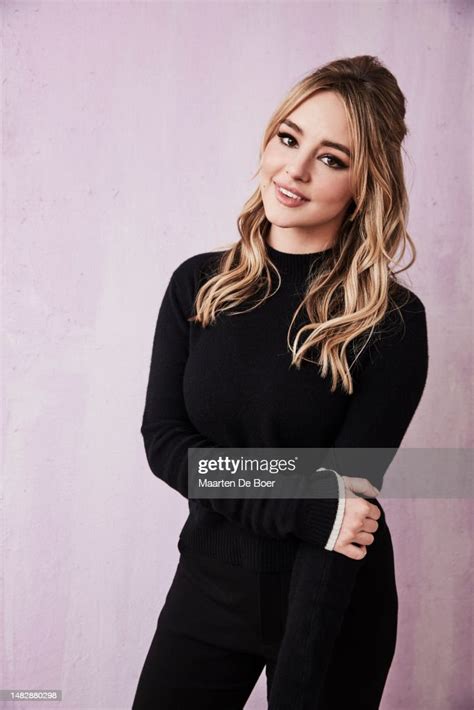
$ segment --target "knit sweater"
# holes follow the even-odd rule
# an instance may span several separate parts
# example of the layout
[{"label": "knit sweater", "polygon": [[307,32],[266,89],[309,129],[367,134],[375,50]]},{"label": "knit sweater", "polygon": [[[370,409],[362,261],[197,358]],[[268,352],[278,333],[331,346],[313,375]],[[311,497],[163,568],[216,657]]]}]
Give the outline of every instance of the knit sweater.
[{"label": "knit sweater", "polygon": [[[419,298],[403,286],[410,299],[402,308],[404,324],[393,313],[376,329],[372,339],[357,358],[355,348],[348,348],[355,393],[349,395],[340,388],[331,393],[330,377],[322,378],[317,365],[304,360],[300,370],[290,366],[291,354],[285,341],[291,317],[303,297],[307,276],[314,273],[332,255],[332,249],[299,255],[280,251],[265,243],[266,252],[282,277],[279,289],[258,307],[237,315],[219,314],[215,324],[205,328],[186,319],[193,314],[193,300],[201,284],[212,275],[223,252],[205,252],[187,258],[173,272],[159,309],[154,338],[141,431],[151,472],[186,498],[188,489],[188,447],[398,447],[420,400],[427,374],[427,339],[425,309]],[[311,499],[189,499],[189,513],[178,542],[179,551],[193,551],[236,565],[263,571],[277,571],[292,567],[300,540],[332,551],[338,535],[344,511],[343,487],[340,476],[351,472],[324,469],[318,474],[326,491],[332,490],[334,495]],[[291,330],[293,336],[304,321],[301,316]],[[314,472],[321,468],[322,461],[314,460]],[[250,307],[248,302],[231,311]]]},{"label": "knit sweater", "polygon": [[[427,377],[428,353],[426,317],[423,302],[405,286],[399,291],[403,324],[395,309],[375,329],[361,353],[355,346],[347,349],[355,389],[351,396],[339,388],[331,394],[329,378],[322,378],[316,365],[304,360],[300,370],[290,367],[291,357],[285,340],[292,315],[303,295],[306,277],[322,266],[333,250],[304,254],[284,253],[265,244],[266,252],[281,275],[281,287],[258,308],[236,315],[219,314],[215,324],[204,328],[187,320],[193,313],[193,299],[201,284],[211,275],[222,253],[208,252],[189,257],[175,269],[168,284],[158,313],[141,431],[150,468],[156,476],[187,498],[188,490],[188,447],[271,447],[398,448],[420,401]],[[314,468],[331,497],[306,499],[189,499],[189,513],[178,542],[179,551],[192,551],[244,567],[267,572],[292,568],[287,617],[273,677],[268,710],[317,710],[331,655],[360,570],[371,551],[359,562],[333,551],[343,515],[342,475],[364,476],[364,472],[327,470],[315,459]],[[369,499],[381,509],[380,525],[387,523],[378,499]],[[380,488],[381,470],[373,484]]]}]

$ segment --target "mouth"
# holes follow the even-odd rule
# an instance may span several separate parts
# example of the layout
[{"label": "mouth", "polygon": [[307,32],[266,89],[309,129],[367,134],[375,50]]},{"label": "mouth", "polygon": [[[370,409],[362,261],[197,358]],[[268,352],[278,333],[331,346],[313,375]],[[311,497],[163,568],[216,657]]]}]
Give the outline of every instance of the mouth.
[{"label": "mouth", "polygon": [[295,207],[300,206],[311,200],[301,195],[301,193],[289,189],[279,184],[274,181],[275,193],[276,197],[279,201],[282,204],[289,207]]}]

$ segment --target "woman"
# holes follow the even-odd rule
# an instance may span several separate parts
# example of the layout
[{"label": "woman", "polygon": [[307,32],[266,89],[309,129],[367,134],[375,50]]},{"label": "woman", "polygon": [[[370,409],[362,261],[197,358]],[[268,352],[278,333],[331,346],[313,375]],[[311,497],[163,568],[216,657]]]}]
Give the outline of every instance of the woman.
[{"label": "woman", "polygon": [[[259,187],[246,203],[238,222],[240,238],[230,249],[193,255],[176,268],[166,290],[157,320],[142,429],[148,462],[153,473],[188,498],[188,449],[193,447],[330,447],[337,463],[341,449],[398,448],[421,398],[427,375],[428,353],[425,309],[418,296],[400,283],[389,265],[408,241],[415,248],[406,230],[407,201],[400,147],[405,135],[405,100],[392,74],[375,57],[363,56],[333,61],[300,80],[273,114],[262,140]],[[358,471],[356,456],[341,468],[313,465],[326,496],[308,499],[189,499],[189,514],[177,544],[181,555],[139,681],[132,709],[235,710],[243,708],[264,666],[270,710],[378,709],[395,648],[398,605],[390,531],[376,496],[389,460],[370,471]]]}]

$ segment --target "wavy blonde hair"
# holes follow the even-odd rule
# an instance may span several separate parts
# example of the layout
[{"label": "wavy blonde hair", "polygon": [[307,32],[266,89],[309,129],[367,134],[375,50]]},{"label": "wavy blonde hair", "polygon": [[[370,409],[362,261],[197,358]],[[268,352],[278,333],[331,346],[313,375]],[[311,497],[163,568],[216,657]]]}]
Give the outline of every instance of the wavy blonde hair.
[{"label": "wavy blonde hair", "polygon": [[[282,121],[303,102],[322,89],[337,92],[344,104],[352,143],[352,200],[346,212],[330,255],[309,281],[304,297],[293,315],[287,335],[287,343],[292,355],[291,365],[299,369],[303,359],[321,366],[321,376],[326,377],[330,368],[332,378],[331,392],[336,390],[339,380],[346,394],[353,394],[353,380],[346,352],[349,345],[365,341],[356,358],[367,344],[377,324],[383,319],[391,304],[399,308],[392,296],[401,285],[395,276],[410,267],[416,259],[416,249],[406,229],[408,199],[404,178],[401,145],[407,131],[405,120],[405,99],[394,76],[376,57],[366,55],[335,60],[315,70],[296,84],[270,118],[259,151],[260,163],[266,146],[276,133]],[[278,270],[267,255],[264,241],[271,226],[265,215],[260,189],[258,187],[244,205],[237,222],[240,239],[222,254],[215,273],[200,287],[194,302],[196,314],[188,319],[205,327],[214,324],[218,313],[228,311],[264,289],[263,296],[250,308],[228,314],[237,315],[257,307],[272,294],[272,269],[282,283]],[[409,242],[413,255],[407,266],[394,273],[390,266],[392,260],[398,265]],[[304,307],[308,320],[298,331],[291,343],[291,331],[298,314]],[[305,356],[314,347],[320,351],[316,362]],[[395,262],[395,256],[401,246],[403,251]]]}]

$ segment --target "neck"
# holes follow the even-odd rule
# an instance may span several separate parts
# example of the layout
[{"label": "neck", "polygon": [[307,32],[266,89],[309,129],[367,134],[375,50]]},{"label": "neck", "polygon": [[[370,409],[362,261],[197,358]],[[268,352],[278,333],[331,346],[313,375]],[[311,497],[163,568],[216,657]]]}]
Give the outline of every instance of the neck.
[{"label": "neck", "polygon": [[310,269],[314,262],[319,263],[325,259],[333,253],[333,247],[322,250],[302,253],[296,253],[281,251],[272,246],[265,240],[266,252],[272,263],[276,266],[282,277],[286,276],[298,280],[305,279],[308,275]]},{"label": "neck", "polygon": [[313,254],[321,251],[326,251],[334,246],[334,239],[329,239],[326,237],[321,237],[296,236],[288,237],[288,234],[279,232],[275,233],[270,230],[266,237],[267,243],[275,249],[281,252],[296,254]]}]

